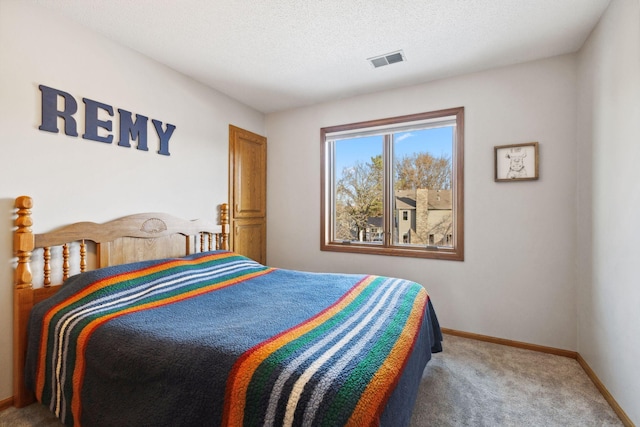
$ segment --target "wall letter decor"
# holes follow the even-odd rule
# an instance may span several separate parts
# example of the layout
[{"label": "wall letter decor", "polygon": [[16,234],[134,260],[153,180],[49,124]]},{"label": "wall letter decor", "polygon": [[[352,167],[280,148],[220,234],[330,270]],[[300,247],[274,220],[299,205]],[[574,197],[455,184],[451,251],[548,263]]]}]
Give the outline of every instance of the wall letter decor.
[{"label": "wall letter decor", "polygon": [[113,107],[109,105],[94,101],[87,98],[82,99],[85,104],[85,132],[82,137],[84,139],[88,139],[100,142],[109,143],[113,142],[113,135],[101,136],[98,133],[98,126],[110,132],[112,131],[112,120],[103,121],[98,119],[98,108],[108,112],[109,116],[113,117]]},{"label": "wall letter decor", "polygon": [[117,144],[124,147],[130,147],[129,136],[133,140],[138,140],[137,150],[148,151],[147,142],[147,126],[148,118],[139,114],[136,114],[136,121],[132,122],[132,113],[126,110],[118,109],[120,120],[120,138]]},{"label": "wall letter decor", "polygon": [[[76,120],[71,116],[77,112],[77,103],[73,97],[69,93],[51,88],[40,84],[39,88],[42,93],[42,124],[38,129],[49,132],[58,133],[57,118],[62,117],[65,122],[65,134],[71,136],[78,136],[76,129]],[[64,97],[64,108],[61,112],[57,108],[58,96]]]},{"label": "wall letter decor", "polygon": [[[42,121],[39,129],[47,132],[58,133],[58,118],[65,119],[64,133],[69,136],[78,137],[76,118],[72,116],[77,112],[78,104],[74,97],[70,93],[42,85],[38,85],[42,95]],[[99,118],[100,111],[104,111],[109,117],[114,117],[114,108],[110,105],[82,97],[85,107],[85,127],[82,138],[109,144],[113,142],[113,121],[109,119],[103,120]],[[117,145],[122,147],[131,148],[130,140],[137,140],[137,150],[148,151],[147,139],[148,117],[136,113],[136,120],[132,121],[132,112],[118,108],[119,118],[119,139]],[[153,119],[151,119],[159,141],[159,147],[158,154],[169,156],[169,142],[176,126]],[[58,102],[61,97],[64,101],[64,107],[59,111]]]},{"label": "wall letter decor", "polygon": [[175,126],[168,123],[164,132],[162,129],[162,122],[154,119],[152,121],[158,135],[160,139],[160,148],[158,153],[164,155],[170,155],[168,150],[168,146],[169,140],[172,135],[174,130],[175,130]]}]

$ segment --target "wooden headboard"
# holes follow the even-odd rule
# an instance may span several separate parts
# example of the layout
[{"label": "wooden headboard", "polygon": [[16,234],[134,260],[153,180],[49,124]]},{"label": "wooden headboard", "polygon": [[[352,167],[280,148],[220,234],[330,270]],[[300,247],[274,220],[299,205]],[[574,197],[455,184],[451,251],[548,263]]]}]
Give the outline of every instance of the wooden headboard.
[{"label": "wooden headboard", "polygon": [[[13,343],[13,366],[14,406],[23,407],[35,400],[32,391],[26,389],[24,375],[27,341],[27,330],[30,311],[35,304],[53,295],[62,283],[52,284],[52,280],[61,277],[61,282],[67,279],[73,270],[81,272],[103,267],[147,260],[177,257],[210,250],[228,248],[228,204],[220,204],[220,224],[205,220],[186,220],[162,213],[146,213],[130,215],[104,223],[82,222],[68,225],[47,233],[34,234],[31,228],[33,224],[31,213],[33,202],[29,196],[21,196],[14,201],[17,212],[13,237],[14,254],[18,258],[14,274]],[[41,256],[37,263],[42,266],[42,283],[40,287],[34,286],[32,268],[34,250]],[[72,245],[78,249],[74,257],[69,249]],[[94,249],[94,254],[88,254],[89,245]]]}]

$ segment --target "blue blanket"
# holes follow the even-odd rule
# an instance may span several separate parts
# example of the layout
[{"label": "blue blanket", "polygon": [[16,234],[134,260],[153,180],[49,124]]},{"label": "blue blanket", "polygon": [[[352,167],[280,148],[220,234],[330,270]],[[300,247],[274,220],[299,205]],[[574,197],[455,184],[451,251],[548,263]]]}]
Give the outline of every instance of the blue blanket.
[{"label": "blue blanket", "polygon": [[407,425],[423,369],[433,352],[440,351],[441,334],[431,302],[422,286],[400,279],[362,275],[316,274],[269,268],[234,253],[217,251],[180,258],[111,267],[78,275],[69,279],[55,296],[34,307],[31,315],[26,379],[40,401],[47,406],[68,426],[134,425],[138,426],[269,425]]}]

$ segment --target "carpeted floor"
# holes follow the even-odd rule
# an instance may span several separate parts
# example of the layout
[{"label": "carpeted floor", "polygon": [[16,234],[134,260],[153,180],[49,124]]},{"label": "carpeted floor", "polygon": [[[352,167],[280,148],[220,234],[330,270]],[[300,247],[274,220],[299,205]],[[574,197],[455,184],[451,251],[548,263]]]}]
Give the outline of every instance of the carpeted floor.
[{"label": "carpeted floor", "polygon": [[[577,426],[622,426],[621,422],[579,365],[576,360],[547,354],[445,335],[444,352],[435,355],[425,370],[410,427],[483,426]],[[61,423],[42,405],[35,404],[20,410],[10,408],[0,413],[0,427],[62,427]]]},{"label": "carpeted floor", "polygon": [[617,416],[575,359],[452,336],[445,335],[444,352],[434,355],[424,372],[410,427],[439,426],[556,426],[560,427],[617,426],[623,425]]}]

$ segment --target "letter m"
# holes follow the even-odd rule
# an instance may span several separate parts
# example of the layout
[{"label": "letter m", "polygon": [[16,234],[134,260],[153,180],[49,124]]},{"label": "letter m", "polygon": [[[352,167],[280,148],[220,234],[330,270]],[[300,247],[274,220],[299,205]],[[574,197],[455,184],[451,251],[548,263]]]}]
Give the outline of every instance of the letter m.
[{"label": "letter m", "polygon": [[136,114],[136,121],[132,121],[132,113],[122,109],[118,109],[120,120],[120,134],[118,144],[119,146],[130,147],[130,139],[138,141],[137,149],[139,150],[148,151],[147,140],[147,127],[148,117]]}]

